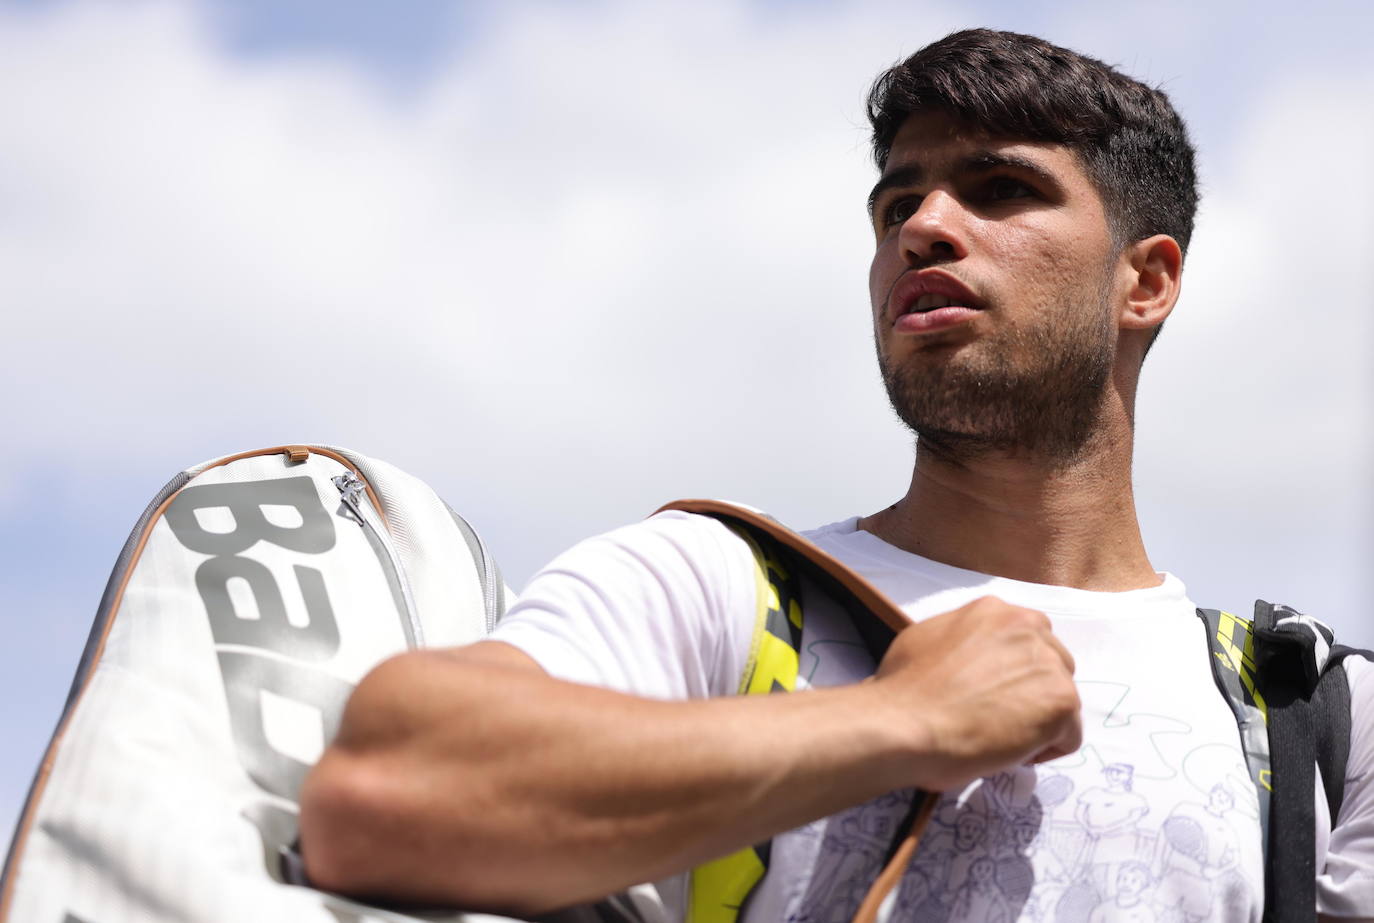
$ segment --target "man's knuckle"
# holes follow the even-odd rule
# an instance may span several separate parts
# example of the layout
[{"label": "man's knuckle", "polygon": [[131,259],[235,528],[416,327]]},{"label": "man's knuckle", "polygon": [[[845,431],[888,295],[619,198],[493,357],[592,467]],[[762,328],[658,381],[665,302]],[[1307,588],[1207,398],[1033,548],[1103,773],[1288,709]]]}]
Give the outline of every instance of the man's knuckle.
[{"label": "man's knuckle", "polygon": [[1052,676],[1047,688],[1043,693],[1043,699],[1052,712],[1058,715],[1077,714],[1080,710],[1081,704],[1077,690],[1071,680],[1063,679],[1062,674]]}]

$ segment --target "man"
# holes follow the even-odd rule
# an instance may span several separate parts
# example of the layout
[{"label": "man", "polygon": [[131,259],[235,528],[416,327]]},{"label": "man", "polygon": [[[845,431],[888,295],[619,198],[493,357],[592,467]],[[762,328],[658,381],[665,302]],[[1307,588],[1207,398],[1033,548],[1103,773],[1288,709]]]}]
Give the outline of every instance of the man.
[{"label": "man", "polygon": [[[879,363],[893,406],[919,439],[908,491],[888,509],[809,532],[811,539],[880,587],[915,620],[876,666],[842,616],[807,610],[800,693],[735,697],[754,637],[754,558],[744,542],[716,521],[670,513],[575,546],[538,575],[491,640],[458,650],[412,653],[382,665],[355,691],[339,735],[305,786],[301,832],[307,871],[318,885],[356,893],[532,914],[597,898],[637,882],[654,881],[673,920],[691,913],[687,869],[770,837],[768,873],[745,902],[745,920],[846,920],[883,862],[881,832],[896,828],[914,787],[945,793],[895,898],[902,919],[952,919],[1113,918],[1115,905],[1140,916],[1257,920],[1264,899],[1259,824],[1233,717],[1214,686],[1201,628],[1181,581],[1155,570],[1143,548],[1131,494],[1133,407],[1142,360],[1177,299],[1196,200],[1192,147],[1167,97],[1093,60],[1031,37],[976,29],[938,41],[879,77],[869,100],[879,178],[869,202],[876,242],[869,287]],[[1374,735],[1368,728],[1374,684],[1363,661],[1350,664],[1357,713],[1344,809],[1333,834],[1319,829],[1319,904],[1325,913],[1374,916]],[[1216,788],[1243,792],[1215,829],[1163,824]]]}]

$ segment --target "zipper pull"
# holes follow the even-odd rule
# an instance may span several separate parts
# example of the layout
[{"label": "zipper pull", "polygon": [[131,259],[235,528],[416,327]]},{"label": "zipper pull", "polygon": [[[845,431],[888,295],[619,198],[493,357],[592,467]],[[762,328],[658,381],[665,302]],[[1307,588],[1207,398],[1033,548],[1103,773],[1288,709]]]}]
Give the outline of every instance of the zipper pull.
[{"label": "zipper pull", "polygon": [[350,511],[360,527],[367,525],[360,507],[360,496],[366,490],[366,486],[356,474],[350,470],[331,479],[340,493],[342,502]]}]

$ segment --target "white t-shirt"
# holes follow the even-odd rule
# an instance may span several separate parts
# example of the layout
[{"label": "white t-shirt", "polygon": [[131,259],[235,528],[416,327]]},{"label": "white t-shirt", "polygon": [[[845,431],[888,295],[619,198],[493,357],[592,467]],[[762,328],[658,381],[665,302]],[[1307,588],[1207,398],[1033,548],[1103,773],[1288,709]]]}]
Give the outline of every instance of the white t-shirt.
[{"label": "white t-shirt", "polygon": [[[996,921],[1200,920],[1260,921],[1263,876],[1256,794],[1246,769],[1234,718],[1214,684],[1204,630],[1180,580],[1164,573],[1158,586],[1129,592],[1105,593],[1019,582],[950,567],[904,552],[857,528],[853,519],[806,533],[812,541],[859,572],[918,621],[987,595],[1046,612],[1074,658],[1086,734],[1080,751],[1059,760],[986,778],[942,797],[898,892],[893,920]],[[667,513],[576,545],[538,574],[492,636],[524,650],[555,677],[667,700],[735,694],[755,626],[754,564],[749,547],[717,521],[682,513]],[[874,877],[910,797],[896,792],[773,838],[769,871],[746,904],[746,923],[847,923]],[[1340,916],[1374,916],[1374,728],[1374,670],[1362,659],[1347,660],[1355,717],[1341,822],[1330,836],[1325,797],[1316,791],[1319,909]],[[873,673],[873,661],[843,614],[807,600],[798,688],[851,684]],[[657,883],[669,920],[685,916],[686,875]]]}]

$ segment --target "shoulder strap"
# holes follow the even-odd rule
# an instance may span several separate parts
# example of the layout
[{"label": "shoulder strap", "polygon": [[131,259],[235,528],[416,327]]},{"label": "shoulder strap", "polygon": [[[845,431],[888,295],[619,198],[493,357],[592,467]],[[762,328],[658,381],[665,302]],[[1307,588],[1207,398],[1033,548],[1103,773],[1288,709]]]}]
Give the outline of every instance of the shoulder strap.
[{"label": "shoulder strap", "polygon": [[1311,920],[1316,899],[1314,787],[1319,766],[1333,827],[1342,803],[1350,734],[1350,695],[1342,660],[1353,654],[1374,655],[1334,643],[1329,627],[1288,607],[1257,600],[1253,623],[1216,610],[1197,610],[1207,626],[1215,679],[1237,718],[1247,762],[1257,783],[1265,862],[1265,923]]},{"label": "shoulder strap", "polygon": [[[909,623],[905,614],[860,575],[798,534],[760,511],[719,500],[679,500],[662,507],[710,516],[724,523],[748,544],[754,556],[756,579],[756,616],[752,648],[738,688],[741,695],[794,691],[798,677],[805,605],[801,575],[844,608],[876,662],[880,660],[897,631]],[[771,855],[771,840],[701,865],[692,871],[686,923],[736,923],[748,897],[767,872]]]},{"label": "shoulder strap", "polygon": [[722,521],[737,531],[747,534],[756,544],[774,549],[780,559],[793,564],[825,592],[843,606],[871,651],[884,652],[894,635],[911,623],[905,613],[861,575],[801,535],[761,511],[740,504],[710,499],[684,499],[667,504],[658,511],[677,510],[705,515]]},{"label": "shoulder strap", "polygon": [[1316,821],[1314,804],[1316,736],[1310,699],[1318,681],[1327,643],[1310,625],[1288,620],[1283,608],[1256,600],[1253,629],[1261,687],[1267,701],[1268,734],[1273,770],[1267,842],[1265,923],[1311,920],[1316,904],[1315,829]]}]

